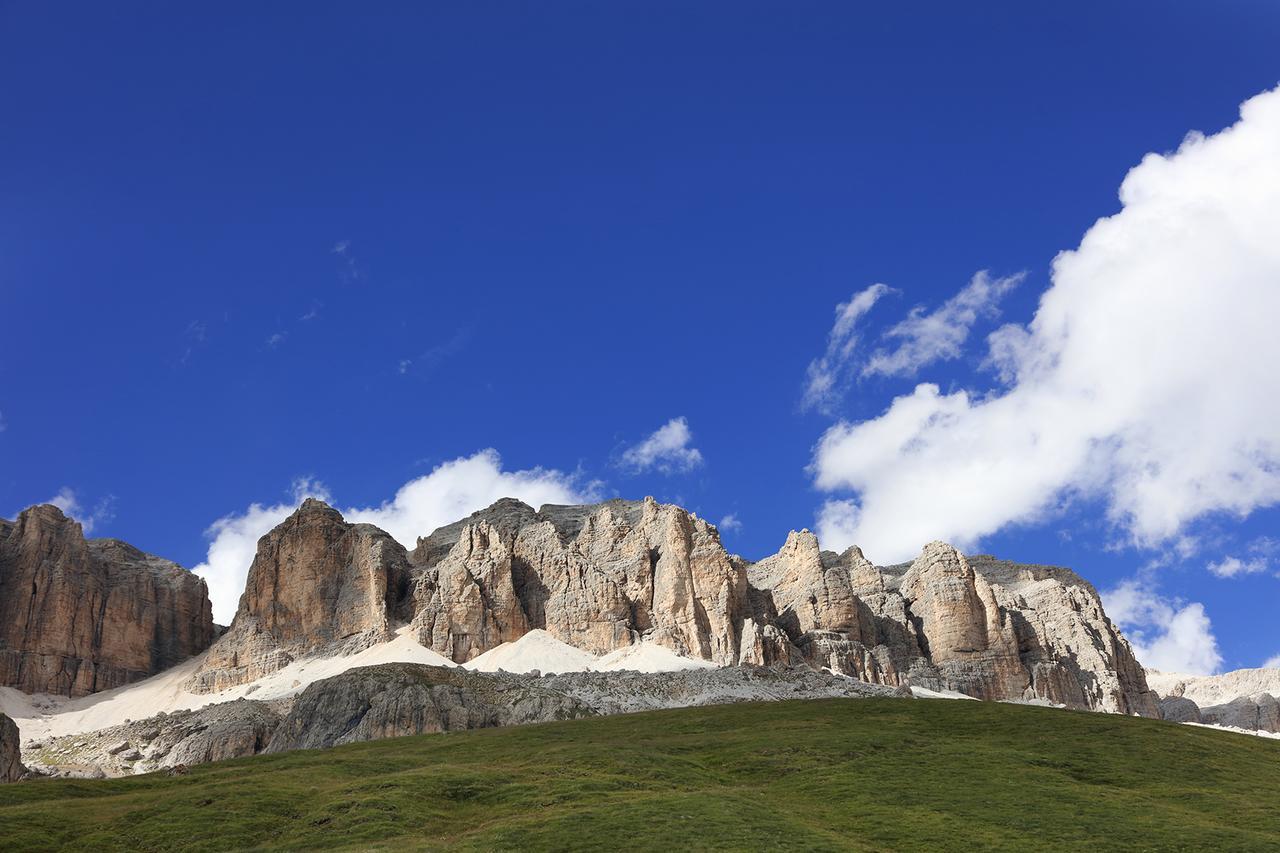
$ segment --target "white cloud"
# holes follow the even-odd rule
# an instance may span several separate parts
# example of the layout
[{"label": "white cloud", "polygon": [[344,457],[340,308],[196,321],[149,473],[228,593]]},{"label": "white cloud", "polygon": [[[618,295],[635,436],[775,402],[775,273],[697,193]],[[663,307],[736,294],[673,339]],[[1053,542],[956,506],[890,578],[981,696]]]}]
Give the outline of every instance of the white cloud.
[{"label": "white cloud", "polygon": [[288,333],[286,332],[275,332],[266,339],[266,345],[270,348],[275,348],[281,344],[287,339]]},{"label": "white cloud", "polygon": [[801,409],[815,409],[826,412],[839,400],[843,384],[847,381],[860,338],[857,332],[857,323],[883,295],[893,292],[886,284],[877,283],[853,295],[849,301],[838,304],[835,309],[835,322],[828,335],[827,346],[823,355],[811,362],[807,369],[806,383],[801,402]]},{"label": "white cloud", "polygon": [[0,411],[0,433],[4,432],[7,428],[7,422],[2,411]]},{"label": "white cloud", "polygon": [[718,529],[726,531],[741,531],[743,524],[735,513],[729,513],[721,519],[717,526]]},{"label": "white cloud", "polygon": [[700,451],[690,445],[693,437],[685,417],[676,417],[639,443],[625,450],[621,456],[622,467],[636,473],[654,469],[666,474],[688,471],[701,465],[704,460]]},{"label": "white cloud", "polygon": [[386,531],[408,548],[415,547],[417,537],[426,535],[439,526],[453,522],[504,497],[517,498],[536,508],[544,504],[570,504],[587,502],[596,498],[597,485],[593,483],[582,484],[578,475],[540,467],[518,471],[504,471],[498,451],[487,449],[468,457],[462,457],[439,465],[430,473],[409,482],[399,489],[392,499],[375,508],[351,509],[342,511],[348,521],[371,523]]},{"label": "white cloud", "polygon": [[1192,133],[1174,154],[1148,156],[1126,176],[1120,190],[1121,212],[1094,223],[1075,250],[1061,253],[1052,264],[1052,282],[1028,328],[1008,326],[989,337],[990,358],[1008,384],[985,394],[946,393],[928,382],[894,401],[880,417],[858,423],[840,422],[828,430],[816,447],[812,469],[817,487],[838,495],[819,515],[839,511],[841,523],[827,528],[841,538],[823,544],[838,549],[855,541],[881,562],[906,559],[931,538],[968,544],[1011,523],[1035,521],[1079,493],[1105,499],[1111,520],[1136,544],[1152,546],[1177,538],[1184,524],[1212,512],[1243,515],[1280,500],[1280,401],[1274,364],[1280,363],[1280,339],[1273,327],[1280,310],[1280,93],[1277,89],[1245,102],[1239,123],[1210,138]]},{"label": "white cloud", "polygon": [[80,523],[84,536],[89,536],[97,526],[111,521],[114,517],[114,496],[109,495],[99,501],[91,508],[82,504],[74,489],[64,487],[53,497],[41,502],[58,507],[66,516]]},{"label": "white cloud", "polygon": [[1253,558],[1245,561],[1233,556],[1228,556],[1221,560],[1210,563],[1207,567],[1210,573],[1222,578],[1233,578],[1238,576],[1263,572],[1268,568],[1267,560],[1260,558]]},{"label": "white cloud", "polygon": [[1218,671],[1222,661],[1210,621],[1201,602],[1184,603],[1163,597],[1145,580],[1131,579],[1102,594],[1107,615],[1124,630],[1140,663],[1146,667],[1163,671],[1193,674],[1210,674]]},{"label": "white cloud", "polygon": [[1262,664],[1263,668],[1280,668],[1280,654],[1277,654],[1266,661]]},{"label": "white cloud", "polygon": [[[515,497],[536,507],[545,503],[579,503],[595,498],[595,484],[580,485],[578,476],[551,469],[536,468],[519,471],[503,471],[500,454],[490,449],[441,464],[428,474],[404,484],[391,499],[378,506],[341,510],[348,521],[374,523],[408,548],[415,547],[417,538],[486,506],[503,497]],[[210,542],[205,561],[192,570],[207,581],[215,621],[228,625],[236,611],[259,539],[290,515],[307,496],[333,502],[327,488],[311,478],[294,482],[292,501],[270,505],[252,504],[244,512],[228,515],[214,522],[206,532]]]},{"label": "white cloud", "polygon": [[922,307],[915,307],[906,318],[885,332],[884,337],[901,341],[892,351],[877,350],[862,369],[862,375],[913,375],[921,368],[935,362],[958,358],[973,326],[979,318],[996,316],[998,301],[1025,278],[1025,273],[992,279],[988,271],[984,270],[974,275],[969,284],[937,309],[926,314]]}]

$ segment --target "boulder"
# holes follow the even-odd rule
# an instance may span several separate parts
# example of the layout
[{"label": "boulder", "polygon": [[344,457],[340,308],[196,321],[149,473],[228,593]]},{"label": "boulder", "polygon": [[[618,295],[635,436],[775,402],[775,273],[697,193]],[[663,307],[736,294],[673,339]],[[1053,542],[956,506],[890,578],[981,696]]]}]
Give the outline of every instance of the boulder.
[{"label": "boulder", "polygon": [[1171,696],[1160,699],[1158,703],[1160,718],[1167,721],[1181,723],[1198,723],[1202,722],[1200,710],[1194,702],[1181,696]]},{"label": "boulder", "polygon": [[12,719],[0,713],[0,783],[19,781],[27,773],[26,769],[21,762],[20,741],[19,729]]}]

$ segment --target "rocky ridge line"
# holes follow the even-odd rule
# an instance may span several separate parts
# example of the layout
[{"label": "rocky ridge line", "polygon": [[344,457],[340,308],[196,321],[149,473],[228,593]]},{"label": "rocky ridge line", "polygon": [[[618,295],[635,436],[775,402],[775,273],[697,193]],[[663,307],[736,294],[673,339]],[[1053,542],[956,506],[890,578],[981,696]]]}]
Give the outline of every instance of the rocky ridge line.
[{"label": "rocky ridge line", "polygon": [[533,508],[509,498],[420,539],[410,554],[375,526],[347,524],[333,508],[311,499],[260,542],[239,611],[228,633],[216,643],[188,687],[201,693],[251,681],[303,655],[346,653],[387,639],[394,625],[406,623],[421,644],[460,664],[536,628],[598,656],[645,640],[715,664],[805,664],[877,684],[957,691],[983,699],[1039,700],[1079,708],[1156,716],[1160,712],[1129,646],[1104,613],[1097,590],[1066,569],[1012,564],[987,557],[967,558],[946,543],[930,543],[911,565],[876,568],[855,547],[839,555],[823,551],[809,531],[792,532],[779,553],[753,564],[725,551],[714,526],[681,508],[647,499],[641,502],[615,500],[593,505]]}]

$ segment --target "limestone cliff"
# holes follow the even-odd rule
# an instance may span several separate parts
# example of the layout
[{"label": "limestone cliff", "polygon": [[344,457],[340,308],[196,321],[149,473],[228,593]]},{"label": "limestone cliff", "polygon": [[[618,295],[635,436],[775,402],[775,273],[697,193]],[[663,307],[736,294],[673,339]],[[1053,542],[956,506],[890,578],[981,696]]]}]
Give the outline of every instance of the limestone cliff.
[{"label": "limestone cliff", "polygon": [[1129,646],[1106,616],[1095,589],[1069,570],[1004,562],[985,556],[966,558],[946,543],[930,543],[912,564],[881,569],[870,564],[856,547],[840,555],[823,551],[815,560],[816,540],[805,532],[790,535],[781,552],[750,567],[752,584],[768,594],[777,610],[777,623],[812,664],[874,683],[956,691],[984,699],[1039,700],[1080,708],[1158,716],[1155,700]]},{"label": "limestone cliff", "polygon": [[211,692],[259,678],[289,664],[296,657],[314,652],[351,653],[391,638],[393,612],[408,588],[409,566],[405,549],[375,526],[345,523],[340,513],[320,501],[309,499],[292,515],[259,541],[236,616],[227,632],[213,645],[202,665],[187,685],[195,692]]},{"label": "limestone cliff", "polygon": [[423,643],[460,663],[537,627],[559,639],[598,655],[647,639],[683,654],[728,665],[738,661],[739,629],[748,609],[745,569],[726,553],[713,526],[680,508],[646,499],[642,502],[613,501],[590,506],[530,508],[509,499],[420,540],[415,552],[414,624]]},{"label": "limestone cliff", "polygon": [[312,500],[260,541],[236,619],[190,683],[194,690],[211,691],[256,679],[308,653],[349,653],[386,639],[401,624],[423,645],[460,664],[536,629],[599,656],[644,640],[716,664],[806,664],[875,684],[958,691],[984,699],[1041,700],[1075,707],[1157,716],[1159,711],[1128,645],[1106,617],[1095,589],[1067,570],[966,557],[944,542],[930,543],[911,565],[877,568],[855,547],[839,555],[823,551],[809,531],[792,532],[778,553],[753,564],[725,552],[715,527],[684,509],[647,499],[637,502],[614,500],[592,505],[531,507],[508,498],[419,539],[411,554],[371,525],[350,525],[332,508]]},{"label": "limestone cliff", "polygon": [[174,563],[144,553],[117,539],[85,540],[80,525],[49,504],[22,511],[16,522],[0,521],[0,683],[29,693],[42,692],[79,696],[115,687],[152,675],[206,649],[215,635],[205,582]]}]

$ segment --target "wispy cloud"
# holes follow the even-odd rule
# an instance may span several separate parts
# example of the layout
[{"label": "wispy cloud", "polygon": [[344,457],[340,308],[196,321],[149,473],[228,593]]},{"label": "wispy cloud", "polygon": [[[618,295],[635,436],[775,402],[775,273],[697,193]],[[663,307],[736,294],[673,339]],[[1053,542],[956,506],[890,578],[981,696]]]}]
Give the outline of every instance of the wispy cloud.
[{"label": "wispy cloud", "polygon": [[855,294],[846,302],[838,304],[835,309],[835,321],[827,337],[827,345],[823,355],[811,362],[807,369],[806,380],[800,405],[803,410],[815,409],[828,413],[839,400],[850,374],[860,339],[857,327],[860,320],[883,296],[894,291],[885,284],[877,283]]},{"label": "wispy cloud", "polygon": [[342,263],[342,267],[339,272],[340,276],[345,283],[352,284],[360,282],[365,278],[365,274],[352,251],[351,241],[343,239],[336,242],[331,250],[332,254],[338,256]]},{"label": "wispy cloud", "polygon": [[201,321],[193,320],[188,324],[183,333],[184,345],[183,352],[178,362],[178,366],[185,366],[196,350],[203,346],[207,337],[207,326]]},{"label": "wispy cloud", "polygon": [[434,346],[411,358],[403,358],[398,363],[398,371],[402,376],[410,373],[424,374],[429,372],[454,355],[464,349],[469,342],[472,335],[472,328],[467,325],[456,330],[448,340]]},{"label": "wispy cloud", "polygon": [[67,516],[79,522],[86,536],[90,535],[96,527],[110,522],[115,516],[114,509],[115,499],[114,495],[108,495],[96,502],[91,508],[82,504],[75,490],[69,487],[63,487],[56,495],[42,502],[56,506]]},{"label": "wispy cloud", "polygon": [[1207,567],[1209,572],[1220,578],[1234,578],[1239,576],[1264,572],[1268,567],[1267,561],[1261,556],[1243,560],[1234,556],[1228,556],[1219,561],[1209,563]]},{"label": "wispy cloud", "polygon": [[313,301],[310,308],[298,318],[300,322],[309,322],[316,319],[320,316],[320,312],[323,307],[323,303],[317,301]]},{"label": "wispy cloud", "polygon": [[735,513],[729,513],[721,519],[717,526],[720,530],[731,531],[740,531],[743,526],[741,521]]},{"label": "wispy cloud", "polygon": [[271,334],[266,340],[266,346],[273,349],[284,343],[288,336],[288,332],[281,331]]},{"label": "wispy cloud", "polygon": [[984,270],[974,275],[968,285],[933,311],[927,311],[921,306],[912,309],[908,316],[885,332],[883,338],[899,342],[895,348],[877,350],[862,368],[861,375],[910,376],[929,364],[958,358],[973,326],[980,318],[997,316],[999,300],[1024,280],[1025,273],[992,279],[988,271]]},{"label": "wispy cloud", "polygon": [[703,464],[704,459],[700,451],[691,445],[693,436],[684,416],[674,418],[634,446],[626,448],[621,455],[621,467],[634,473],[657,470],[665,474],[685,472]]},{"label": "wispy cloud", "polygon": [[1055,256],[1050,283],[1030,324],[1005,327],[989,338],[989,353],[1007,385],[976,393],[925,382],[895,399],[879,417],[833,425],[818,441],[810,470],[817,486],[843,505],[841,529],[850,539],[826,543],[835,550],[855,542],[877,561],[906,559],[932,538],[971,543],[1015,523],[1038,523],[1078,496],[1105,502],[1109,521],[1130,545],[1164,548],[1187,535],[1187,525],[1219,512],[1239,517],[1280,503],[1280,396],[1272,393],[1280,350],[1273,319],[1280,314],[1280,257],[1274,237],[1280,226],[1280,101],[1280,88],[1246,101],[1238,123],[1214,135],[1190,134],[1175,153],[1149,154],[1127,174],[1119,190],[1120,211],[1091,225],[1076,248]]}]

